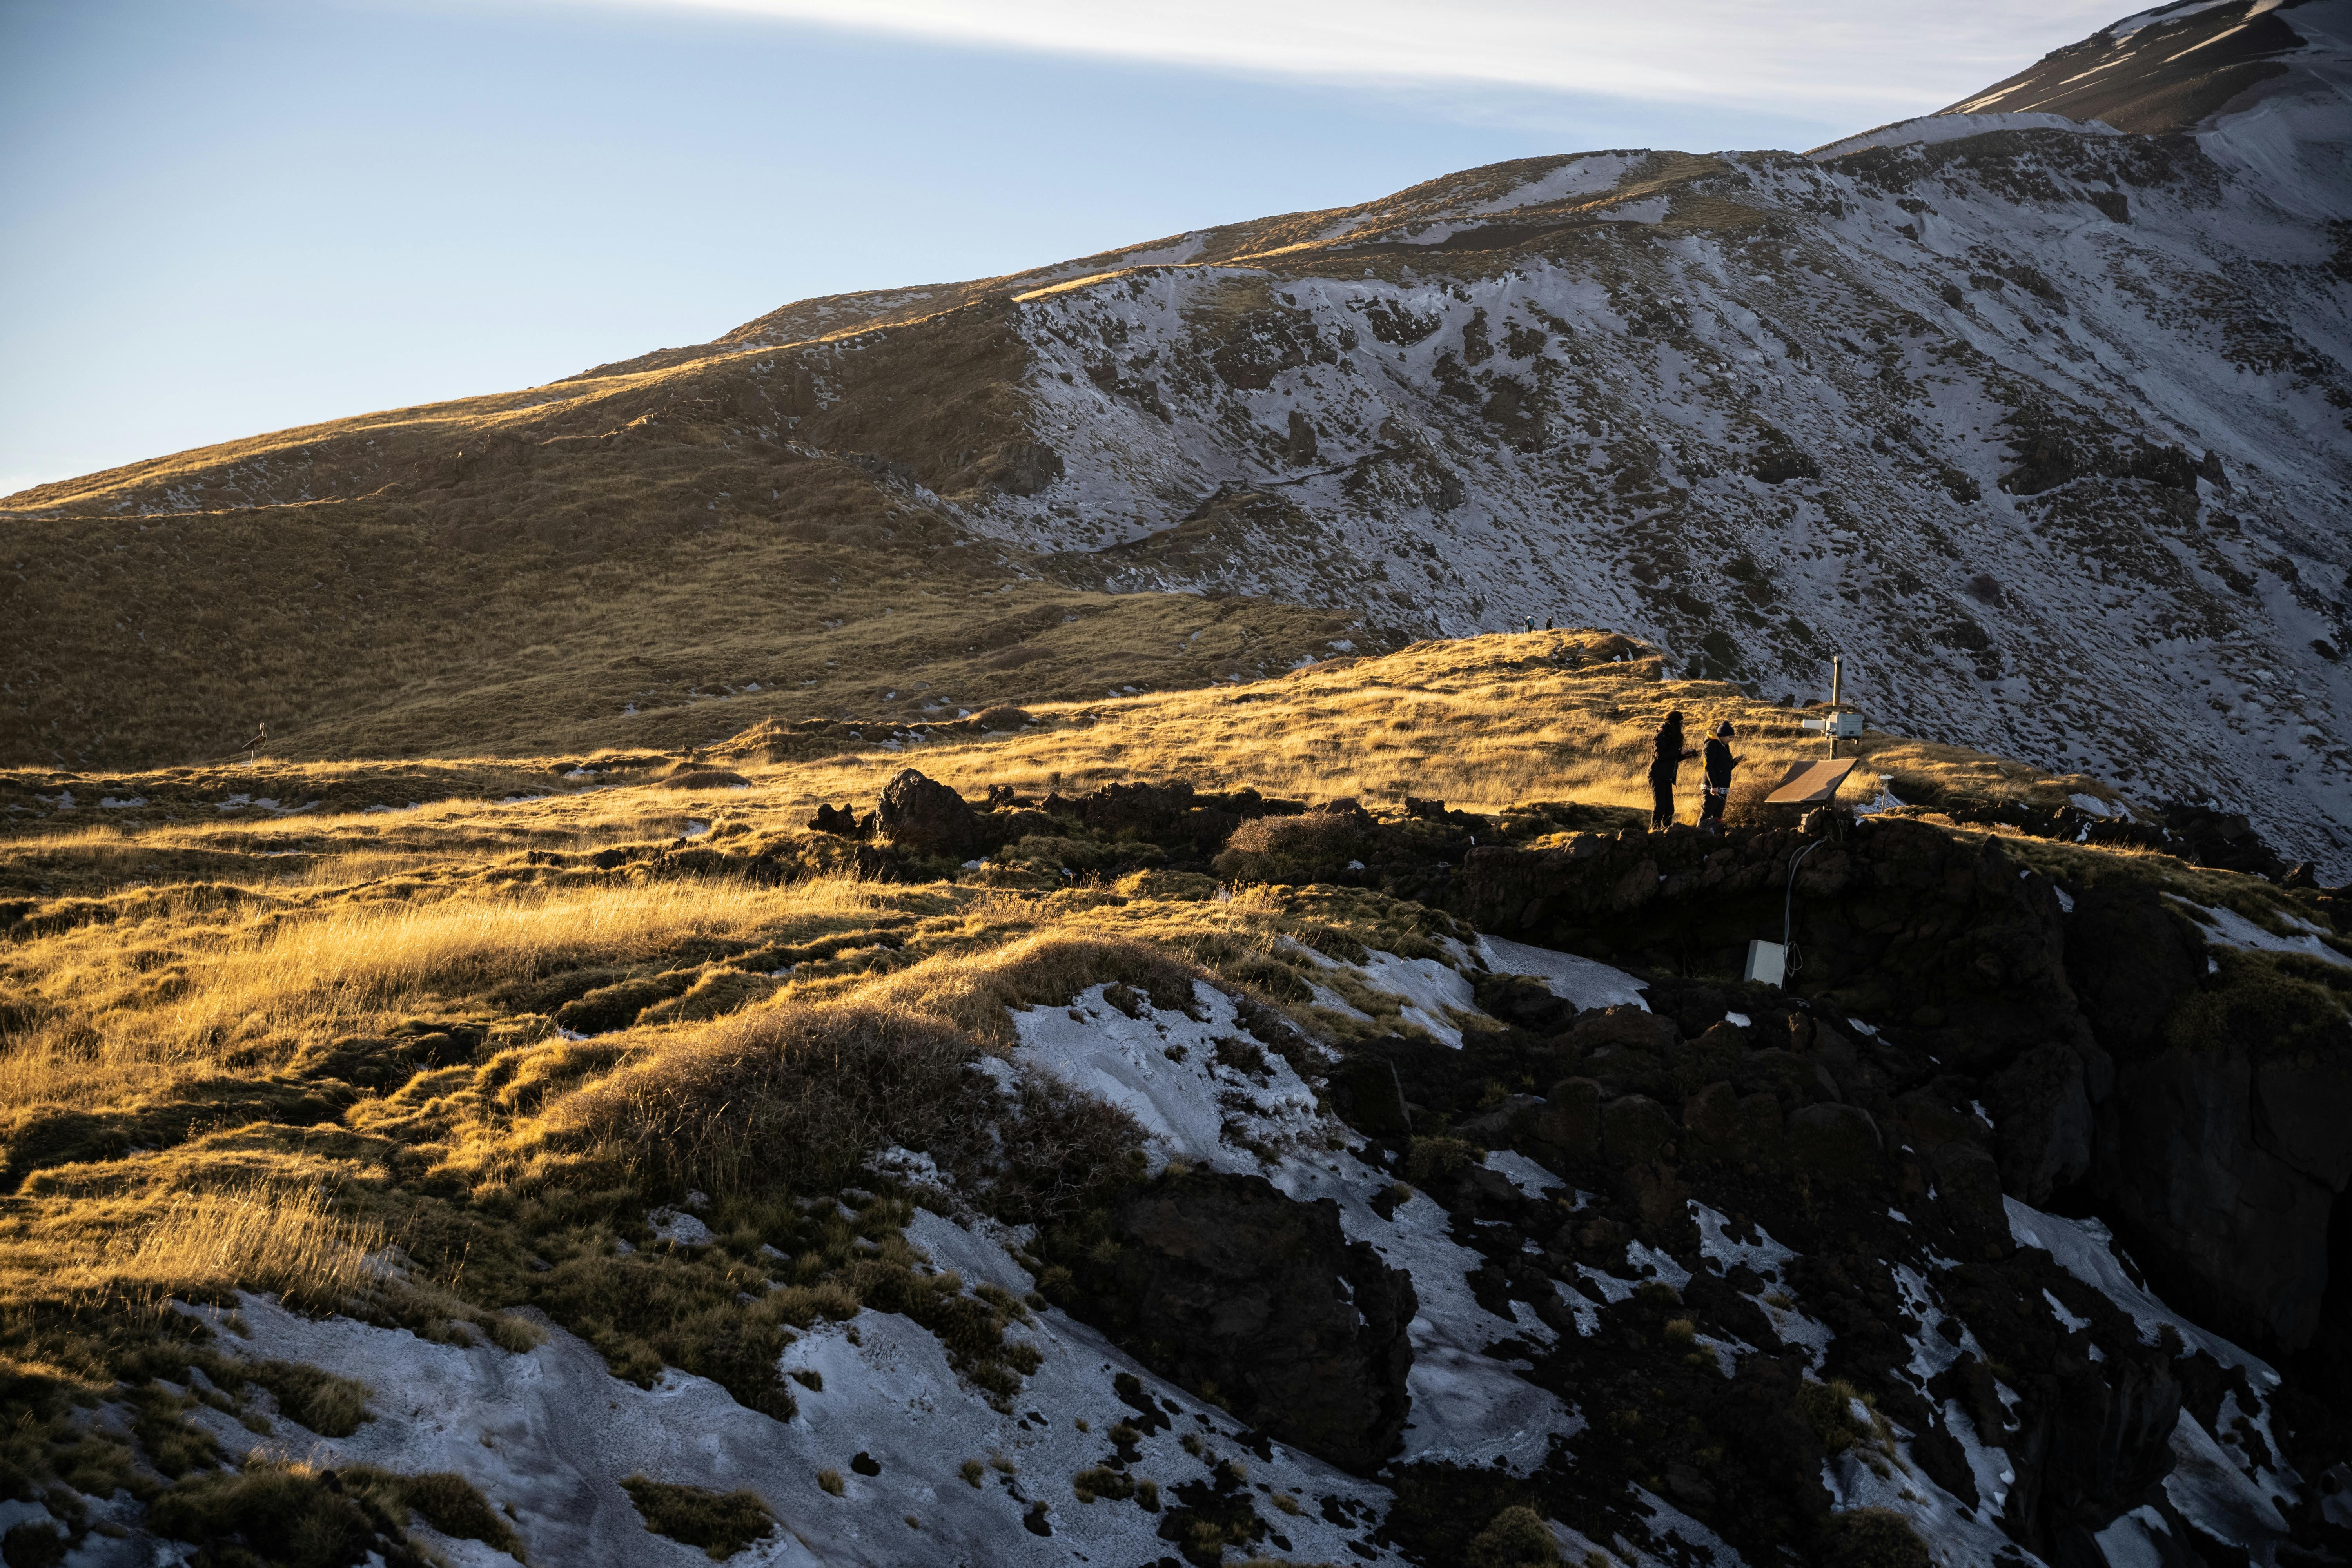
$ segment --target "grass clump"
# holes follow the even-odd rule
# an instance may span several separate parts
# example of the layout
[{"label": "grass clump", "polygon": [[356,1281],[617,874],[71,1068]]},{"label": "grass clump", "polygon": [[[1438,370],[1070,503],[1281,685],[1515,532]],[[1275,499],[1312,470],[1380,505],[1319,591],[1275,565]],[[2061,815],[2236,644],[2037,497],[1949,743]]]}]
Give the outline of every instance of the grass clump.
[{"label": "grass clump", "polygon": [[1841,1378],[1823,1383],[1802,1384],[1794,1400],[1797,1414],[1822,1441],[1825,1452],[1833,1456],[1867,1442],[1876,1435],[1874,1424],[1867,1417],[1855,1415],[1855,1406],[1868,1407],[1853,1385]]},{"label": "grass clump", "polygon": [[187,1478],[154,1498],[147,1517],[148,1526],[165,1537],[203,1546],[198,1562],[264,1563],[272,1568],[343,1568],[374,1552],[394,1568],[423,1568],[425,1561],[408,1542],[405,1534],[412,1510],[444,1535],[478,1540],[497,1550],[520,1555],[520,1541],[471,1483],[450,1472],[405,1477],[364,1465],[331,1469],[256,1456],[239,1470],[215,1470]]},{"label": "grass clump", "polygon": [[1821,1561],[1824,1568],[1927,1568],[1931,1559],[1927,1547],[1903,1515],[1885,1508],[1862,1508],[1835,1514],[1827,1525]]},{"label": "grass clump", "polygon": [[640,1474],[626,1478],[621,1483],[650,1531],[703,1550],[713,1561],[728,1558],[773,1533],[775,1519],[758,1494],[744,1489],[723,1493],[689,1485],[655,1481]]},{"label": "grass clump", "polygon": [[1074,1493],[1080,1504],[1089,1504],[1100,1498],[1124,1501],[1136,1494],[1135,1479],[1122,1471],[1106,1467],[1096,1467],[1078,1473],[1073,1479]]},{"label": "grass clump", "polygon": [[1486,1529],[1471,1540],[1464,1560],[1468,1568],[1555,1568],[1561,1561],[1555,1539],[1540,1515],[1531,1507],[1515,1506],[1501,1510]]},{"label": "grass clump", "polygon": [[828,1467],[819,1470],[816,1477],[817,1482],[821,1489],[828,1494],[836,1498],[844,1497],[845,1490],[845,1482],[837,1468]]},{"label": "grass clump", "polygon": [[1443,1136],[1414,1136],[1410,1142],[1405,1170],[1409,1180],[1424,1185],[1451,1176],[1480,1162],[1481,1152],[1465,1140]]},{"label": "grass clump", "polygon": [[247,1370],[253,1380],[270,1392],[283,1415],[320,1436],[339,1438],[351,1436],[369,1415],[365,1407],[371,1392],[365,1384],[305,1364],[272,1360],[253,1364]]}]

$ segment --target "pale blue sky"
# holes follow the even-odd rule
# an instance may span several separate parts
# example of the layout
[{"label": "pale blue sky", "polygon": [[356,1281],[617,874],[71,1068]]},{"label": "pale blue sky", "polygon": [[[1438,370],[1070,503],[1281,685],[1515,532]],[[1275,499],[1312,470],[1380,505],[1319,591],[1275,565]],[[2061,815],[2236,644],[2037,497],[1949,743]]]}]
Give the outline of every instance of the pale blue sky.
[{"label": "pale blue sky", "polygon": [[1217,222],[1363,200],[1447,171],[1510,157],[1608,146],[1801,147],[1952,100],[2108,20],[2109,6],[2069,0],[1757,5],[1714,0],[1580,5],[1579,0],[639,0],[634,5],[558,0],[0,0],[0,492],[196,445],[368,410],[535,384],[658,346],[702,341],[796,297],[989,275]]}]

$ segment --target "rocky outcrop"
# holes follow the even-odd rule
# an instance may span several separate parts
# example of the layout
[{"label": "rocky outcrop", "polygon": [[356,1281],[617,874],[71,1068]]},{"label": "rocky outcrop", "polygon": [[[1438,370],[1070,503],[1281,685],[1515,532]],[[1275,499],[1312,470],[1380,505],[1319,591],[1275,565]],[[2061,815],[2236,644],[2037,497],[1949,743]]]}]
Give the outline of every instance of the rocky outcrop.
[{"label": "rocky outcrop", "polygon": [[[1785,907],[1800,963],[1791,987],[1812,1001],[1781,1045],[1759,1037],[1722,1059],[1652,1016],[1585,1015],[1567,1033],[1594,1089],[1568,1094],[1527,1124],[1549,1150],[1636,1148],[1644,1161],[1671,1142],[1682,1160],[1799,1169],[1816,1184],[1863,1180],[1898,1128],[1979,1249],[2003,1247],[1998,1195],[2097,1207],[2162,1289],[2223,1331],[2274,1354],[2297,1352],[2319,1338],[2331,1281],[2352,1274],[2352,1258],[2329,1232],[2352,1172],[2352,1028],[2314,961],[2211,948],[2182,909],[2146,886],[2120,880],[2072,894],[2073,907],[1992,835],[1974,842],[1916,821],[1872,817],[1815,837],[1777,829],[1721,840],[1686,832],[1580,835],[1558,850],[1483,845],[1468,852],[1443,902],[1478,928],[1655,973],[1738,973],[1748,939],[1780,937]],[[1848,1016],[1883,1021],[1876,1043],[1846,1035],[1832,1020]],[[1682,1108],[1671,1139],[1641,1113],[1651,1101]],[[1903,1079],[1940,1070],[1950,1081],[1906,1092]],[[1518,1001],[1513,1017],[1540,1026],[1540,1009]],[[1891,1045],[1904,1060],[1874,1059]]]},{"label": "rocky outcrop", "polygon": [[1780,940],[1787,907],[1801,964],[1793,979],[1805,993],[1862,1016],[1900,1020],[1943,1059],[1974,1067],[1999,1063],[2057,1033],[2084,1047],[2091,1039],[2068,1026],[2079,1017],[2064,965],[2064,914],[2046,880],[2016,863],[1993,836],[1973,843],[1916,821],[1869,818],[1830,838],[1776,829],[1727,840],[1690,832],[1579,835],[1565,848],[1536,850],[1483,845],[1468,850],[1441,904],[1479,929],[1654,972],[1740,974],[1750,939]]},{"label": "rocky outcrop", "polygon": [[883,789],[875,822],[879,833],[896,846],[922,853],[960,856],[974,845],[977,825],[973,813],[959,794],[912,768],[896,774]]},{"label": "rocky outcrop", "polygon": [[2094,889],[2080,900],[2070,922],[2069,970],[2103,1053],[2113,1058],[2112,1086],[2096,1105],[2093,1185],[2102,1207],[2161,1287],[2221,1331],[2243,1341],[2294,1352],[2317,1338],[2332,1277],[2352,1270],[2352,1256],[2331,1257],[2330,1226],[2352,1172],[2352,1031],[2328,990],[2289,961],[2232,952],[2210,955],[2188,917],[2150,889]]},{"label": "rocky outcrop", "polygon": [[1408,1275],[1387,1267],[1370,1245],[1345,1240],[1335,1203],[1294,1203],[1263,1178],[1202,1172],[1163,1177],[1129,1196],[1109,1217],[1107,1240],[1076,1262],[1071,1307],[1173,1381],[1223,1405],[1266,1433],[1350,1470],[1368,1472],[1392,1452],[1408,1415],[1405,1378],[1412,1358],[1407,1331],[1417,1306]]}]

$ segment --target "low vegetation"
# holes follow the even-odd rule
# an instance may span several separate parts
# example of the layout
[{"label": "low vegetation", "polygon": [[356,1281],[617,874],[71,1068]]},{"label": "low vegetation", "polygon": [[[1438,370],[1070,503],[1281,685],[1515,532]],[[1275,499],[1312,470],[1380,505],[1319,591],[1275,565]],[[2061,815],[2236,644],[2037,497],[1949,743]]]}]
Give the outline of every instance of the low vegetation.
[{"label": "low vegetation", "polygon": [[[166,1529],[240,1534],[265,1561],[307,1561],[270,1529],[397,1558],[411,1517],[496,1544],[508,1526],[462,1482],[305,1468],[317,1441],[357,1431],[372,1394],[348,1380],[241,1353],[233,1313],[216,1332],[173,1306],[257,1290],[453,1342],[528,1349],[541,1332],[514,1310],[535,1307],[646,1385],[667,1365],[712,1379],[749,1407],[788,1417],[796,1398],[777,1355],[801,1331],[877,1306],[929,1326],[982,1396],[1010,1402],[1038,1362],[1024,1333],[1037,1303],[930,1271],[905,1237],[911,1203],[868,1159],[892,1144],[926,1152],[974,1206],[1019,1224],[1073,1215],[1138,1168],[1139,1131],[1123,1114],[1044,1084],[998,1091],[990,1063],[1013,1043],[1009,1012],[1104,986],[1113,1005],[1194,1008],[1202,984],[1224,988],[1275,1049],[1421,1028],[1327,959],[1437,958],[1476,933],[1435,908],[1322,870],[1344,853],[1425,857],[1455,839],[1547,847],[1634,819],[1645,733],[1666,705],[1741,724],[1751,771],[1814,748],[1785,711],[1595,656],[1573,637],[1532,634],[1298,672],[1276,682],[1055,710],[1012,731],[806,762],[747,736],[722,757],[748,787],[658,789],[710,761],[563,760],[593,776],[519,802],[475,799],[490,764],[436,763],[450,797],[411,809],[176,822],[132,813],[95,829],[16,813],[0,865],[0,1308],[10,1324],[0,1365],[0,1490],[79,1519],[72,1499],[131,1490]],[[818,802],[866,804],[909,763],[979,798],[998,784],[1021,793],[987,819],[1022,834],[975,861],[806,830]],[[1102,784],[1176,774],[1207,789],[1255,789],[1265,812],[1205,848],[1169,846],[1082,812],[1067,797]],[[2018,854],[2064,863],[2073,883],[2136,878],[2283,926],[2308,897],[2148,855],[2019,838]],[[631,1489],[650,1527],[722,1556],[765,1534],[763,1505],[648,1480]],[[1476,1153],[1442,1124],[1412,1143],[1405,1173],[1417,1184],[1453,1179]],[[1493,1562],[1542,1562],[1534,1536],[1506,1512],[1477,1536]],[[257,1443],[242,1460],[185,1417],[199,1404],[247,1423]],[[2001,788],[2079,794],[2088,783],[2000,773]],[[1991,759],[1927,759],[1956,790]],[[1118,1483],[1090,1470],[1071,1484],[1083,1496],[1119,1497]],[[1808,1411],[1832,1444],[1850,1410]],[[1912,752],[1874,738],[1868,763]]]}]

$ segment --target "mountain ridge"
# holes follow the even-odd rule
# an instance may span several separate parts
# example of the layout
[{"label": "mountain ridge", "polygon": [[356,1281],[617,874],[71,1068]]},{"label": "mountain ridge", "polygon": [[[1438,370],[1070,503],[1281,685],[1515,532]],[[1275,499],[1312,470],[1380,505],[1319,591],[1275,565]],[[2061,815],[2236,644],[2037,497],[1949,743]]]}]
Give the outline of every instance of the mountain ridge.
[{"label": "mountain ridge", "polygon": [[[2064,121],[1928,117],[1798,156],[1614,151],[1528,158],[1446,175],[1370,202],[1201,229],[991,279],[795,301],[701,345],[657,351],[527,391],[329,424],[128,468],[9,498],[20,522],[321,503],[403,510],[424,536],[503,562],[538,548],[593,554],[603,521],[562,520],[634,472],[675,470],[605,507],[663,536],[716,510],[781,563],[799,547],[775,527],[820,476],[847,530],[909,528],[1002,574],[1093,592],[1213,593],[1333,606],[1343,622],[1405,637],[1509,627],[1531,617],[1613,626],[1672,650],[1683,668],[1772,697],[1819,693],[1832,643],[1875,721],[2117,779],[2136,799],[2199,795],[2256,815],[2299,855],[2352,867],[2352,754],[2344,749],[2347,463],[2341,410],[2352,405],[2342,184],[2345,116],[2302,90],[2334,69],[2343,0],[2277,8],[2238,0],[2118,22],[2076,48],[2136,51],[2251,32],[2277,70],[2231,93],[2230,112],[2139,133]],[[32,729],[66,721],[20,700]]]}]

